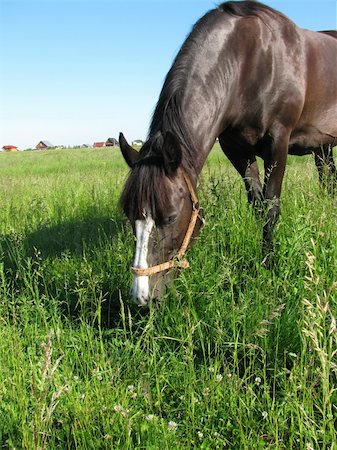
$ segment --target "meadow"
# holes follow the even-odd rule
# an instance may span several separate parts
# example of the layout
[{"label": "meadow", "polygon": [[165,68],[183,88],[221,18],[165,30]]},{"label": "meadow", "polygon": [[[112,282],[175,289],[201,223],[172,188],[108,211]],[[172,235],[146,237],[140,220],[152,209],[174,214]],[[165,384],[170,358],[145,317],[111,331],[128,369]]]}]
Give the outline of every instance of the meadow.
[{"label": "meadow", "polygon": [[319,187],[313,159],[289,157],[281,200],[281,215],[274,236],[275,251],[274,266],[269,269],[262,264],[261,239],[262,221],[256,218],[247,203],[243,182],[218,148],[213,148],[203,171],[198,192],[207,222],[197,243],[187,254],[191,268],[183,271],[163,299],[144,310],[128,303],[134,240],[130,228],[118,206],[118,200],[128,170],[117,149],[82,149],[0,154],[0,448],[5,449],[246,449],[337,449],[336,429],[337,419],[337,331],[335,318],[337,309],[337,196],[332,196]]}]

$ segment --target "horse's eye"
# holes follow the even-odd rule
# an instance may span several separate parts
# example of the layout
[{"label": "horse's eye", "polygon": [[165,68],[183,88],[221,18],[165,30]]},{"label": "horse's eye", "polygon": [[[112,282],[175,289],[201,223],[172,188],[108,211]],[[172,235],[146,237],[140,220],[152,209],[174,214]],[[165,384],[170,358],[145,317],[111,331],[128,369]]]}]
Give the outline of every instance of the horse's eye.
[{"label": "horse's eye", "polygon": [[170,225],[174,223],[176,221],[177,217],[176,215],[172,215],[170,216],[164,217],[163,220],[163,225]]}]

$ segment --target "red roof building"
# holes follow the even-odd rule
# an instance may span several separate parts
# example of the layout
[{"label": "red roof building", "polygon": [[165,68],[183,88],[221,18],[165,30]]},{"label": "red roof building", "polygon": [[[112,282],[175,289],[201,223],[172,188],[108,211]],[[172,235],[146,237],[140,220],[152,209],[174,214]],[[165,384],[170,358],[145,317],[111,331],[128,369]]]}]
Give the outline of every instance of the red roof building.
[{"label": "red roof building", "polygon": [[18,150],[19,149],[15,146],[11,145],[6,145],[2,147],[3,151],[8,152],[14,152]]}]

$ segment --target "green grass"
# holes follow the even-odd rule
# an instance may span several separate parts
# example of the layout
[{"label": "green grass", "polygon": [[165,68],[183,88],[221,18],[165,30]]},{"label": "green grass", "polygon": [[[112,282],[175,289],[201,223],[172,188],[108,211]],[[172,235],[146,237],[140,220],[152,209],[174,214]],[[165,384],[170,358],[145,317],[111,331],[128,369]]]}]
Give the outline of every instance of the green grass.
[{"label": "green grass", "polygon": [[319,188],[312,158],[290,158],[283,187],[280,219],[275,232],[275,265],[270,271],[261,264],[261,222],[256,219],[247,203],[242,181],[218,149],[213,150],[204,168],[199,193],[207,222],[198,242],[187,254],[192,269],[184,271],[163,299],[144,311],[129,304],[128,293],[131,277],[129,268],[133,253],[133,238],[129,227],[118,207],[118,199],[128,170],[116,149],[84,149],[0,154],[0,431],[1,448],[46,449],[217,449],[336,449],[337,395],[334,388],[337,374],[336,296],[337,250],[337,200]]}]

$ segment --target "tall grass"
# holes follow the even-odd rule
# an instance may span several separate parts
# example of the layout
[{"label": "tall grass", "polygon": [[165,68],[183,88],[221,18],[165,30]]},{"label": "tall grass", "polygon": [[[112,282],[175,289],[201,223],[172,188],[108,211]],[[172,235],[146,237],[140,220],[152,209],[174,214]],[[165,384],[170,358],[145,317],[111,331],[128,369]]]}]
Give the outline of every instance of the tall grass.
[{"label": "tall grass", "polygon": [[129,304],[128,291],[131,277],[129,267],[133,251],[133,238],[129,227],[118,208],[118,200],[127,170],[117,150],[68,150],[0,155],[0,257],[0,440],[2,448],[47,449],[99,449],[103,448],[174,449],[188,448],[215,449],[336,449],[336,351],[337,200],[319,188],[313,162],[306,158],[289,159],[282,195],[282,212],[275,234],[275,264],[269,271],[261,262],[261,221],[255,217],[247,203],[242,181],[217,148],[213,150],[204,169],[199,191],[207,222],[198,242],[188,253],[191,269],[184,271],[162,300],[144,311]]}]

